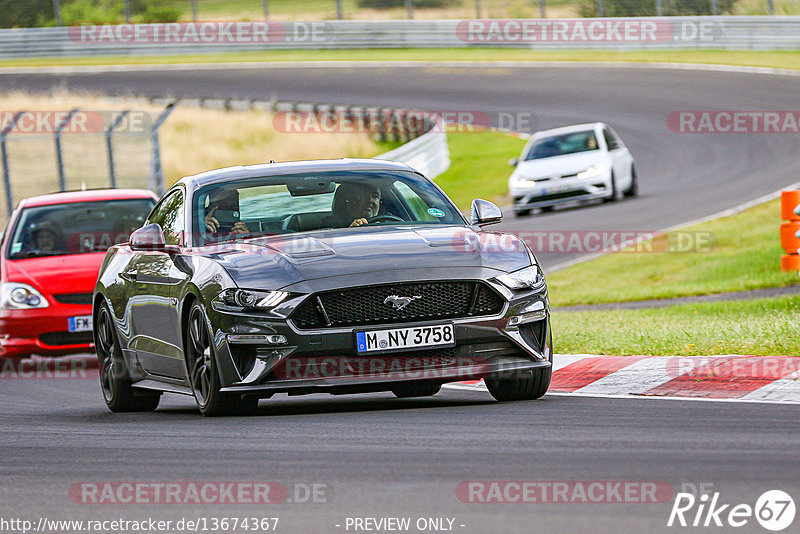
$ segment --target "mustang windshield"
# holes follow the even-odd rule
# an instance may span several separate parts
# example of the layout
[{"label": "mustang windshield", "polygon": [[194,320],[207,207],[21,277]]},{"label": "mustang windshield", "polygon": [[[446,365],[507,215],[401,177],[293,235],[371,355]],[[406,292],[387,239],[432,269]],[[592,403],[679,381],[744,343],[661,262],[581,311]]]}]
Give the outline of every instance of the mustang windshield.
[{"label": "mustang windshield", "polygon": [[544,138],[536,142],[529,150],[526,155],[525,160],[541,159],[556,156],[588,151],[597,150],[598,146],[597,139],[593,130],[586,130],[588,131],[576,132]]},{"label": "mustang windshield", "polygon": [[445,196],[428,181],[411,172],[343,172],[277,176],[226,182],[201,188],[193,197],[192,222],[196,245],[251,236],[282,234],[364,226],[401,224],[406,225],[464,224],[465,220]]},{"label": "mustang windshield", "polygon": [[98,252],[105,252],[110,246],[128,241],[131,232],[141,226],[155,203],[150,199],[119,199],[115,200],[67,203],[26,208],[21,213],[8,249],[8,259],[17,259],[44,256],[54,256]]}]

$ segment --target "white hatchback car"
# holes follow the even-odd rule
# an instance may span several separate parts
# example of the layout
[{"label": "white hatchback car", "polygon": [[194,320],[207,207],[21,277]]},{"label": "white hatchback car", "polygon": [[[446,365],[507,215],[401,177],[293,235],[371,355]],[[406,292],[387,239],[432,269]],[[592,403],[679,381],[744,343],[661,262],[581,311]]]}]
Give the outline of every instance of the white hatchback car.
[{"label": "white hatchback car", "polygon": [[515,215],[527,215],[535,207],[549,212],[555,205],[595,199],[610,201],[620,200],[625,196],[636,196],[638,192],[637,177],[633,158],[628,149],[612,128],[603,123],[589,123],[536,132],[530,139],[523,150],[520,158],[511,159],[510,164],[516,167],[509,179],[510,194],[514,202]]}]

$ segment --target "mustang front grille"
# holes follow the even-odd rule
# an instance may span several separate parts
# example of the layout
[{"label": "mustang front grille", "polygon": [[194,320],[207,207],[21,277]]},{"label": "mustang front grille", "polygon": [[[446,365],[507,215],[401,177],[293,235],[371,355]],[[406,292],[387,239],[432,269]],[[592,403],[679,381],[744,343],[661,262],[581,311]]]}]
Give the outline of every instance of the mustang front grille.
[{"label": "mustang front grille", "polygon": [[298,328],[305,329],[332,327],[350,327],[392,323],[398,323],[492,315],[500,313],[505,301],[485,283],[470,281],[435,281],[431,282],[399,283],[338,290],[317,293],[306,299],[290,317]]}]

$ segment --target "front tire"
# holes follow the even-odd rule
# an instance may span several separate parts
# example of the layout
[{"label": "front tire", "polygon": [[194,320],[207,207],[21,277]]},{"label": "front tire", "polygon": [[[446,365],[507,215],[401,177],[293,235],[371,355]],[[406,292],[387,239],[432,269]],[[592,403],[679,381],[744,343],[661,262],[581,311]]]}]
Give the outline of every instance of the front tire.
[{"label": "front tire", "polygon": [[436,395],[441,390],[441,384],[411,383],[392,387],[392,392],[396,397],[401,398],[424,397],[428,397]]},{"label": "front tire", "polygon": [[244,397],[220,392],[221,387],[216,358],[211,342],[211,338],[204,308],[196,301],[190,310],[186,327],[186,353],[190,384],[198,407],[202,415],[207,416],[238,415],[249,415],[256,411],[259,399],[255,397]]},{"label": "front tire", "polygon": [[488,390],[495,399],[502,402],[510,401],[533,400],[540,398],[547,392],[551,381],[553,356],[552,335],[550,335],[548,344],[551,367],[535,369],[522,372],[518,371],[500,372],[487,376],[484,380]]},{"label": "front tire", "polygon": [[622,200],[623,195],[622,191],[618,187],[615,175],[612,172],[611,179],[611,196],[604,199],[605,202],[614,202]]},{"label": "front tire", "polygon": [[629,188],[625,191],[624,195],[627,197],[634,197],[638,196],[638,179],[635,167],[632,166],[631,171],[631,184]]},{"label": "front tire", "polygon": [[95,329],[95,343],[96,353],[99,363],[100,384],[104,399],[109,409],[113,412],[139,412],[154,411],[158,406],[160,399],[160,393],[138,392],[133,387],[121,353],[115,325],[109,309],[107,303],[103,302],[98,313],[97,325]]}]

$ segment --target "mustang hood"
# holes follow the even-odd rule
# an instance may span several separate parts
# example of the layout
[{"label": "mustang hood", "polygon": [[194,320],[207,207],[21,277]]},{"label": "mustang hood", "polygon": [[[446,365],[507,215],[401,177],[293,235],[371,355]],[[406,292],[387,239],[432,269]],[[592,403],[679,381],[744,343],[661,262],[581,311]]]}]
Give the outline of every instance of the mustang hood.
[{"label": "mustang hood", "polygon": [[524,245],[516,236],[494,232],[484,232],[461,226],[434,227],[393,225],[369,228],[329,230],[298,235],[286,235],[252,239],[206,247],[209,257],[216,260],[229,272],[240,287],[280,289],[298,282],[338,276],[385,272],[393,277],[413,280],[446,278],[458,272],[460,277],[479,277],[482,271],[511,271],[529,266],[530,260]]}]

